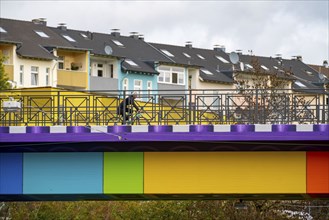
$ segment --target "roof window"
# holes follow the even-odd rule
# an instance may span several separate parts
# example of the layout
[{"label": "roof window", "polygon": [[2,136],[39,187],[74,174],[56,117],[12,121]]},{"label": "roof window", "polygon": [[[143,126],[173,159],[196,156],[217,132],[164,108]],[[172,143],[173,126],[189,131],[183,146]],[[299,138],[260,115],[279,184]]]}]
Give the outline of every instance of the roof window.
[{"label": "roof window", "polygon": [[201,69],[202,72],[208,75],[215,75],[213,73],[206,69]]},{"label": "roof window", "polygon": [[253,66],[247,63],[244,65],[249,69],[253,69]]},{"label": "roof window", "polygon": [[138,67],[138,64],[137,64],[133,61],[129,59],[125,59],[125,62],[132,66],[134,66]]},{"label": "roof window", "polygon": [[269,71],[269,67],[268,69],[265,65],[261,65],[261,69],[262,68],[267,71]]},{"label": "roof window", "polygon": [[65,34],[61,35],[66,39],[71,42],[76,42],[73,38],[68,35],[63,35]]},{"label": "roof window", "polygon": [[313,76],[314,75],[313,72],[305,70],[307,71],[305,71],[309,76]]},{"label": "roof window", "polygon": [[3,33],[7,33],[7,31],[1,27],[0,28],[0,32]]},{"label": "roof window", "polygon": [[306,88],[306,86],[302,83],[299,81],[297,81],[294,83],[300,87],[302,87]]},{"label": "roof window", "polygon": [[201,59],[205,60],[205,58],[199,54],[196,55]]},{"label": "roof window", "polygon": [[162,52],[168,56],[173,57],[175,56],[167,50],[163,49],[161,49]]},{"label": "roof window", "polygon": [[220,60],[221,62],[225,63],[229,63],[227,60],[220,56],[216,56],[216,58]]},{"label": "roof window", "polygon": [[49,38],[49,36],[45,33],[42,31],[35,31],[35,33],[36,33],[41,37],[45,38]]},{"label": "roof window", "polygon": [[191,56],[189,54],[185,53],[183,53],[183,55],[189,58],[191,58]]},{"label": "roof window", "polygon": [[274,68],[274,69],[278,70],[278,67],[277,66],[273,66]]},{"label": "roof window", "polygon": [[81,36],[85,38],[89,38],[88,37],[86,34],[82,33],[80,33]]},{"label": "roof window", "polygon": [[124,46],[120,41],[116,40],[112,40],[114,44],[115,43],[117,46],[124,47]]}]

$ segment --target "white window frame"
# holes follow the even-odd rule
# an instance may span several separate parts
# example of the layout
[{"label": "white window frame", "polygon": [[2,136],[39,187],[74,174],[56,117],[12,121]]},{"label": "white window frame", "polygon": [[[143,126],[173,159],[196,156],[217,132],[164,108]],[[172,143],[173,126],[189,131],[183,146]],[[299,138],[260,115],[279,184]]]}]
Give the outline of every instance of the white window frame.
[{"label": "white window frame", "polygon": [[[138,79],[134,79],[134,91],[138,91],[138,93],[140,93],[140,89],[141,91],[143,87],[143,81]],[[136,85],[137,82],[139,85]]]},{"label": "white window frame", "polygon": [[[160,73],[158,77],[158,83],[172,84],[175,85],[185,85],[185,72],[183,68],[171,67],[160,67],[158,70],[159,74]],[[177,83],[173,83],[173,74],[177,74]],[[182,70],[177,70],[180,69]]]},{"label": "white window frame", "polygon": [[[106,75],[105,70],[104,66],[105,67],[103,63],[95,63],[96,65],[95,64],[96,68],[96,77],[105,77]],[[101,76],[99,76],[99,71],[103,71],[102,72]],[[99,66],[100,64],[101,66],[102,67]]]},{"label": "white window frame", "polygon": [[34,30],[36,31],[34,32],[40,36],[40,37],[45,38],[49,38],[49,37],[45,32],[41,31]]},{"label": "white window frame", "polygon": [[[65,61],[64,63],[65,57],[63,56],[59,56],[58,59],[57,63],[58,61],[58,69],[60,70],[64,70],[65,68]],[[62,64],[63,68],[60,68],[60,64]]]},{"label": "white window frame", "polygon": [[224,63],[228,63],[227,64],[229,63],[227,60],[220,56],[216,56],[217,59]]},{"label": "white window frame", "polygon": [[70,36],[65,34],[62,34],[63,37],[67,40],[71,42],[75,42],[77,41]]},{"label": "white window frame", "polygon": [[176,57],[174,55],[167,50],[165,49],[161,49],[162,52],[166,55],[172,57]]},{"label": "white window frame", "polygon": [[140,66],[133,61],[129,59],[126,59],[125,62],[127,63],[131,66],[139,67]]},{"label": "white window frame", "polygon": [[38,86],[39,76],[39,67],[35,66],[31,66],[31,85],[34,86]]},{"label": "white window frame", "polygon": [[123,47],[124,47],[124,46],[120,41],[112,39],[112,42],[118,46]]},{"label": "white window frame", "polygon": [[19,76],[20,77],[19,80],[20,85],[23,85],[24,81],[24,65],[20,65],[20,69]]},{"label": "white window frame", "polygon": [[128,78],[124,78],[122,84],[123,84],[122,87],[123,90],[128,90],[129,88],[129,79]]}]

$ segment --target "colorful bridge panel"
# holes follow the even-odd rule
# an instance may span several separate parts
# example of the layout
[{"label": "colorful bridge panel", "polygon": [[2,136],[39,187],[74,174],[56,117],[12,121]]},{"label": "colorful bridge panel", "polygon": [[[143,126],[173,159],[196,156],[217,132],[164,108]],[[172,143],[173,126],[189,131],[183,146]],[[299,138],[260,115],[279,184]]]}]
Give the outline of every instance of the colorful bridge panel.
[{"label": "colorful bridge panel", "polygon": [[71,153],[53,153],[24,153],[23,164],[23,170],[24,168],[23,176],[24,180],[23,185],[23,193],[26,194],[102,194],[103,166],[103,153],[94,152],[78,153],[79,152]]},{"label": "colorful bridge panel", "polygon": [[307,192],[308,194],[312,194],[314,196],[318,196],[315,194],[325,194],[329,195],[329,153],[328,151],[326,152],[307,152]]},{"label": "colorful bridge panel", "polygon": [[163,193],[163,194],[174,193],[211,193],[234,194],[255,194],[259,193],[284,194],[306,194],[306,152],[146,152],[144,155],[144,194]]},{"label": "colorful bridge panel", "polygon": [[105,152],[104,155],[104,194],[143,194],[143,171],[144,167],[143,156],[143,152]]},{"label": "colorful bridge panel", "polygon": [[23,154],[21,153],[0,153],[0,194],[22,194],[23,192],[22,187],[23,183]]}]

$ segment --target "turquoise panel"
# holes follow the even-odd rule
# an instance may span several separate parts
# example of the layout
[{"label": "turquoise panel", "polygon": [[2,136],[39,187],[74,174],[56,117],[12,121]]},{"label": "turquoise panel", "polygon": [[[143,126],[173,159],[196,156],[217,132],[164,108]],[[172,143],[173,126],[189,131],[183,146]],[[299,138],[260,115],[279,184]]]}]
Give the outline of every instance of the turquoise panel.
[{"label": "turquoise panel", "polygon": [[64,194],[84,193],[88,194],[97,193],[102,193],[103,171],[103,153],[93,152],[56,153],[52,152],[53,153],[24,153],[23,158],[23,194]]}]

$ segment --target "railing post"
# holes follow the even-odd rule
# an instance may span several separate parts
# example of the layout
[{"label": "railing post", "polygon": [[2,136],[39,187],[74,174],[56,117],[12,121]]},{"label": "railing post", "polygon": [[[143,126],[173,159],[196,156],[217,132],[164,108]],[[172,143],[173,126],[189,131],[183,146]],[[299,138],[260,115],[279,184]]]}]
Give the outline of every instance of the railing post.
[{"label": "railing post", "polygon": [[255,111],[254,113],[255,117],[255,121],[252,123],[257,124],[258,122],[259,115],[258,108],[258,88],[256,88],[256,96]]},{"label": "railing post", "polygon": [[[192,123],[191,122],[192,118],[191,113],[192,115],[192,108],[191,110],[192,106],[192,91],[193,90],[189,89],[189,122],[190,126]],[[193,123],[194,125],[194,121],[193,119]]]},{"label": "railing post", "polygon": [[57,125],[60,125],[60,91],[57,91]]},{"label": "railing post", "polygon": [[[123,105],[123,109],[121,109],[119,110],[123,112],[123,115],[122,113],[123,116],[123,124],[126,124],[126,110],[125,112],[126,108],[126,104],[125,100],[126,94],[126,90],[124,90],[123,93],[123,101],[122,99]],[[120,102],[119,105],[120,107]]]}]

